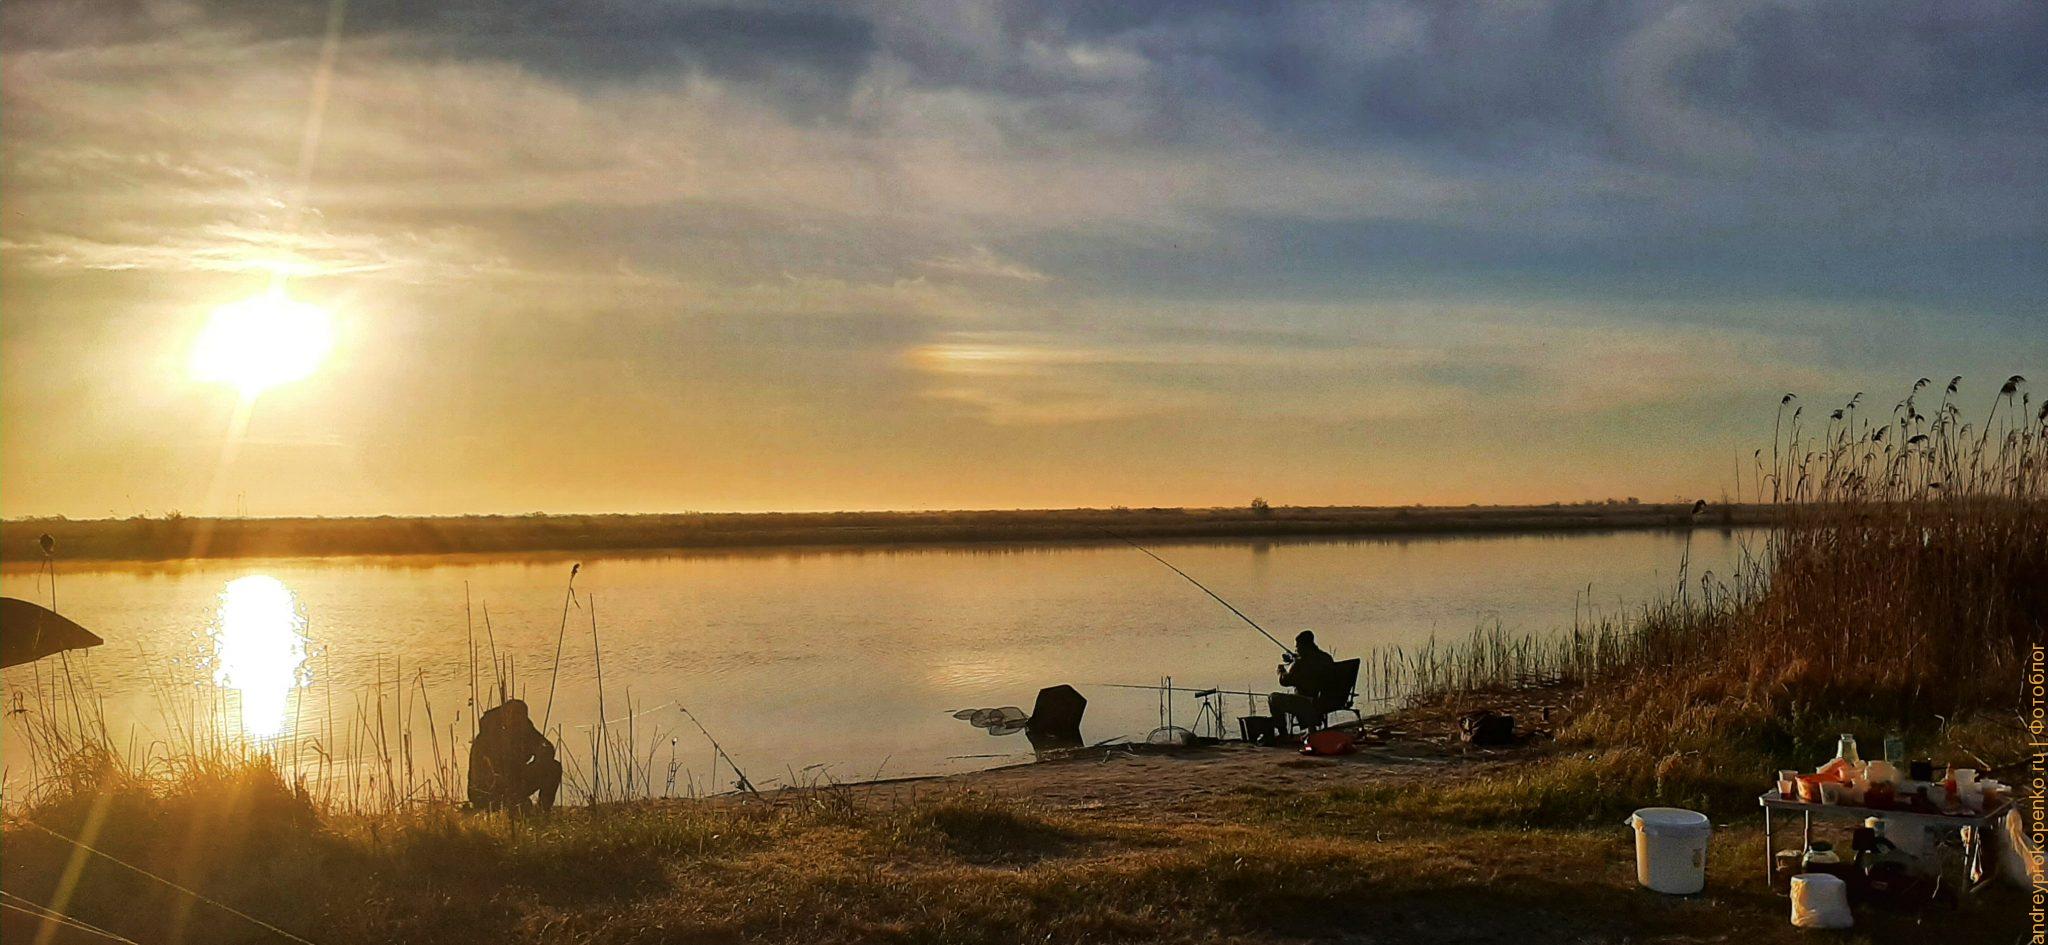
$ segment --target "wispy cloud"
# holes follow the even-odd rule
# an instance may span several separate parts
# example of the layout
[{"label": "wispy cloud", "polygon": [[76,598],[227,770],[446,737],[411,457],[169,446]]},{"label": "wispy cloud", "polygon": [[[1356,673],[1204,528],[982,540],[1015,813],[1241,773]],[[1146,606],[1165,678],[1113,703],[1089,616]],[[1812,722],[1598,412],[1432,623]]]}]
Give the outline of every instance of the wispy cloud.
[{"label": "wispy cloud", "polygon": [[360,233],[341,234],[218,222],[167,232],[129,224],[105,227],[97,238],[57,232],[32,232],[0,238],[0,254],[29,267],[46,271],[87,270],[278,275],[292,277],[381,276],[416,281],[442,281],[507,270],[506,260],[468,242],[460,228],[380,234]]},{"label": "wispy cloud", "polygon": [[987,247],[978,245],[963,253],[936,257],[925,261],[921,264],[927,268],[969,277],[986,277],[1032,283],[1048,281],[1050,276],[1025,264],[1000,256]]},{"label": "wispy cloud", "polygon": [[[1760,376],[1809,389],[1849,383],[1844,373],[1818,365],[1809,345],[1742,329],[1633,322],[1564,311],[1510,311],[1474,304],[1428,313],[1433,328],[1415,331],[1416,311],[1399,306],[1357,307],[1333,324],[1330,310],[1313,315],[1325,325],[1288,343],[1235,337],[1230,333],[1182,332],[1168,341],[1155,333],[1106,329],[1025,333],[955,332],[911,351],[910,363],[929,379],[926,395],[968,406],[993,423],[1058,424],[1140,416],[1288,418],[1328,423],[1499,413],[1567,422],[1614,412],[1739,396]],[[1278,322],[1299,319],[1298,314],[1271,307],[1244,313]]]}]

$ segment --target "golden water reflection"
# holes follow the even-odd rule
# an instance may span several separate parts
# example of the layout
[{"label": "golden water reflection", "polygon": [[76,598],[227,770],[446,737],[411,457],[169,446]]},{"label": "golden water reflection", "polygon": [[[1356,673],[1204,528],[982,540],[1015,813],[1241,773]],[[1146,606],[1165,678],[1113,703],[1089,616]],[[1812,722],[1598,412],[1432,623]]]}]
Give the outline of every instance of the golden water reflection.
[{"label": "golden water reflection", "polygon": [[305,619],[291,590],[277,579],[264,575],[251,575],[229,582],[220,593],[220,606],[212,631],[214,680],[217,685],[240,691],[242,730],[255,737],[274,737],[283,730],[292,689],[301,684],[306,654]]}]

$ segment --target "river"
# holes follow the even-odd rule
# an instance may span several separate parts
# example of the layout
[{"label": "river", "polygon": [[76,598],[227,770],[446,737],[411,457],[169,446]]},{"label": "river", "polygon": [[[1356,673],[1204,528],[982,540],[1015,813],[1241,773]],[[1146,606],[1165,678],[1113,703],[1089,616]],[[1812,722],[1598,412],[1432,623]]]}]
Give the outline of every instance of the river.
[{"label": "river", "polygon": [[[387,733],[406,714],[420,764],[451,731],[467,738],[471,643],[488,687],[491,643],[516,670],[515,689],[562,731],[565,754],[588,760],[588,726],[599,718],[599,660],[606,717],[617,728],[629,717],[655,793],[723,791],[732,779],[682,709],[688,709],[758,784],[948,773],[1029,758],[1023,736],[994,737],[951,716],[957,709],[1030,704],[1039,687],[1070,682],[1088,698],[1085,738],[1143,737],[1163,716],[1158,694],[1108,683],[1269,690],[1279,649],[1180,577],[1129,546],[1105,544],[787,550],[569,559],[563,556],[214,560],[142,565],[58,564],[54,586],[60,611],[103,636],[107,644],[70,659],[115,743],[138,758],[177,740],[193,704],[228,707],[208,725],[329,742],[319,751],[366,750],[340,734],[383,700]],[[1692,570],[1726,574],[1760,534],[1698,530],[1520,535],[1175,543],[1153,549],[1285,640],[1307,627],[1341,659],[1377,647],[1462,638],[1484,622],[1538,633],[1567,626],[1589,608],[1613,614],[1672,591],[1688,548]],[[8,706],[4,751],[10,790],[27,774],[23,729],[39,678],[47,693],[66,667],[55,658],[5,671]],[[11,565],[0,571],[4,594],[50,603],[51,580],[38,568]],[[1169,700],[1176,724],[1193,725],[1199,705],[1184,692]],[[576,560],[575,593],[563,632],[564,591]]]}]

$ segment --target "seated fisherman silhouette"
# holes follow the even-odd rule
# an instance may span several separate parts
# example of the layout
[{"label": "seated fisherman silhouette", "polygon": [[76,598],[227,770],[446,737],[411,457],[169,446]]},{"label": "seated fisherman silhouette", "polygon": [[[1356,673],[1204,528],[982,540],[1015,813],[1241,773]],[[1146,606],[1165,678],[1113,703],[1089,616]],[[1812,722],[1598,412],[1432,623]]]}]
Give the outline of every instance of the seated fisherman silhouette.
[{"label": "seated fisherman silhouette", "polygon": [[1269,697],[1270,711],[1279,728],[1285,732],[1288,718],[1295,720],[1302,729],[1312,731],[1321,727],[1327,710],[1332,703],[1350,695],[1332,691],[1340,684],[1335,659],[1317,645],[1312,631],[1304,630],[1296,636],[1296,652],[1277,667],[1279,685],[1292,687],[1293,692],[1274,692]]},{"label": "seated fisherman silhouette", "polygon": [[479,730],[471,745],[468,796],[471,807],[482,810],[523,809],[537,793],[540,810],[551,811],[561,784],[563,769],[553,746],[532,723],[524,700],[510,699],[484,712],[479,719]]}]

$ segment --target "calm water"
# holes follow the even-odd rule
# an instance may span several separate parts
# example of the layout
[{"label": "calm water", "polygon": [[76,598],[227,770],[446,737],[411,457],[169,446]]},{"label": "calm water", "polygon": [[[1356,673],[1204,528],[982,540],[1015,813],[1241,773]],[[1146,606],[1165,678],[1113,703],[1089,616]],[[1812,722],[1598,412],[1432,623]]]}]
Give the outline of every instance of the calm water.
[{"label": "calm water", "polygon": [[[636,702],[642,750],[653,744],[664,768],[674,735],[680,784],[706,785],[711,749],[674,707],[689,707],[759,783],[809,769],[843,779],[951,772],[1029,757],[1022,735],[995,738],[949,716],[957,708],[1030,704],[1038,687],[1071,682],[1091,700],[1082,733],[1091,740],[1142,735],[1159,722],[1157,694],[1102,683],[1152,684],[1171,674],[1176,686],[1270,689],[1277,648],[1165,568],[1126,546],[1006,546],[583,558],[552,711],[572,754],[599,713],[590,614],[595,607],[609,718],[622,718],[627,694]],[[315,733],[326,703],[351,716],[382,675],[388,700],[399,672],[416,701],[422,682],[439,728],[467,727],[466,585],[481,650],[486,604],[498,649],[516,660],[519,686],[538,714],[544,711],[571,557],[551,556],[210,561],[122,568],[59,567],[59,608],[109,641],[72,665],[94,679],[116,741],[158,739],[165,729],[164,693],[212,695],[225,586],[240,579],[267,575],[288,590],[305,622],[310,683],[291,691],[282,724]],[[1341,659],[1375,646],[1460,637],[1496,618],[1511,631],[1565,627],[1583,600],[1608,611],[1670,590],[1688,539],[1677,533],[1162,544],[1155,549],[1285,639],[1308,627]],[[1693,568],[1727,572],[1753,535],[1700,531],[1691,538]],[[4,594],[48,602],[49,585],[35,570],[0,571]],[[9,706],[33,685],[34,674],[22,666],[5,672]],[[9,779],[21,776],[19,717],[8,715]],[[1185,696],[1173,702],[1176,723],[1190,725],[1197,706]]]}]

